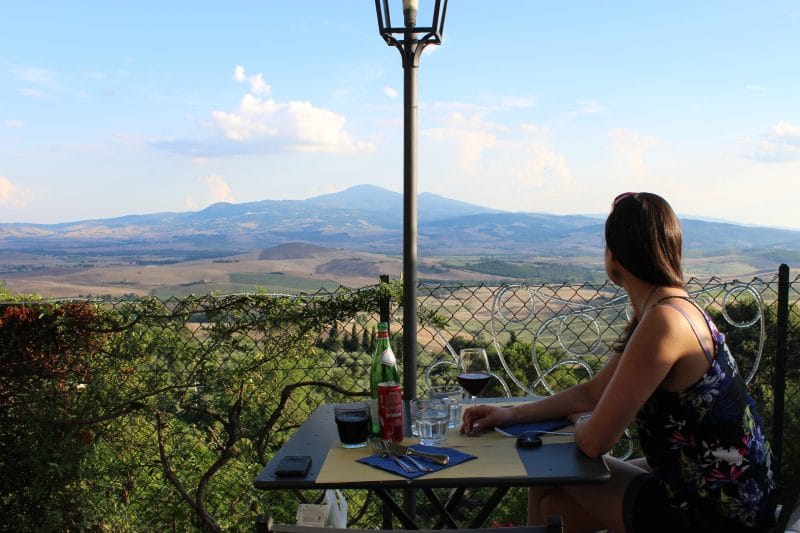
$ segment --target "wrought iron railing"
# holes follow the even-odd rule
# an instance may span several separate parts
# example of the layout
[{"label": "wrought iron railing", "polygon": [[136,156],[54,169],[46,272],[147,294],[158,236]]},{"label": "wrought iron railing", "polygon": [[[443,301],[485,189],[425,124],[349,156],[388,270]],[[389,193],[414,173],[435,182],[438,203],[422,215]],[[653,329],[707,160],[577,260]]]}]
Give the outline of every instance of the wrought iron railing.
[{"label": "wrought iron railing", "polygon": [[[310,295],[205,295],[162,301],[152,298],[105,301],[34,301],[10,298],[0,304],[0,395],[6,408],[0,416],[0,443],[4,458],[0,483],[0,524],[21,530],[48,529],[183,530],[191,526],[210,531],[247,529],[267,506],[281,521],[291,521],[297,503],[321,498],[319,491],[278,494],[259,493],[251,487],[256,473],[318,404],[365,397],[379,306],[389,298],[394,347],[402,359],[401,314],[394,290],[378,285],[355,291],[325,291]],[[611,284],[594,285],[421,283],[419,289],[418,370],[420,396],[428,384],[450,378],[459,348],[478,345],[487,348],[496,378],[487,395],[549,394],[588,377],[602,365],[611,344],[617,339],[629,315],[626,296]],[[784,443],[783,434],[797,434],[800,411],[800,281],[786,277],[744,281],[690,280],[687,288],[722,328],[760,406],[780,460],[784,493],[791,494],[800,473],[800,449],[794,441]],[[367,491],[348,491],[352,523],[367,527],[380,524],[382,513]],[[524,520],[524,497],[511,493],[496,519],[503,522]],[[787,291],[784,325],[777,304],[781,290]],[[618,454],[637,453],[630,440]],[[775,391],[784,391],[779,409]]]}]

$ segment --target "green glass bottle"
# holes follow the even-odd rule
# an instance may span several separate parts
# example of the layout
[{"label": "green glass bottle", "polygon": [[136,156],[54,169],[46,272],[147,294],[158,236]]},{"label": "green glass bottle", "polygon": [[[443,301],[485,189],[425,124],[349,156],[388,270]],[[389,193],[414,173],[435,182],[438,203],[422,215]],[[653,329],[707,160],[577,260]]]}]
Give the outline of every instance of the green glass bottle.
[{"label": "green glass bottle", "polygon": [[370,375],[371,409],[371,415],[372,433],[379,436],[381,432],[380,421],[378,411],[378,384],[388,382],[401,383],[397,366],[396,358],[391,346],[389,338],[388,325],[385,321],[378,324],[377,346],[374,353]]}]

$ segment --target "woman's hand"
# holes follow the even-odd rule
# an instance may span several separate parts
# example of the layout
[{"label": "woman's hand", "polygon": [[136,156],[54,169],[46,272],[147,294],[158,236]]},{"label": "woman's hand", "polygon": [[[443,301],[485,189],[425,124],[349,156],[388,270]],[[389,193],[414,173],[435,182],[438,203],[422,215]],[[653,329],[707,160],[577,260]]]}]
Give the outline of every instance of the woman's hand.
[{"label": "woman's hand", "polygon": [[464,412],[460,429],[460,433],[465,434],[483,432],[487,431],[495,427],[509,425],[511,418],[511,408],[505,408],[492,405],[477,405],[469,408]]}]

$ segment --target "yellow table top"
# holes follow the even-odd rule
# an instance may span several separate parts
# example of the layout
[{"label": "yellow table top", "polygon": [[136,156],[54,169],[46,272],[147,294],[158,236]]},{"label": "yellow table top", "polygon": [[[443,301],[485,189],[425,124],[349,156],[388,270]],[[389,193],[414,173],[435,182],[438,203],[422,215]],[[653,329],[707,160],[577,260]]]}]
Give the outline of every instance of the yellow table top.
[{"label": "yellow table top", "polygon": [[[510,477],[525,476],[526,472],[516,448],[516,439],[493,431],[477,437],[461,435],[457,429],[450,429],[445,447],[455,448],[464,453],[475,455],[475,459],[425,475],[423,479],[456,479],[464,477],[478,478],[483,477]],[[357,459],[371,455],[370,448],[345,449],[340,447],[338,440],[334,440],[323,465],[316,479],[316,483],[360,482],[396,480],[401,476],[372,466],[356,462]],[[573,442],[573,436],[549,435],[541,435],[543,445],[568,442]],[[408,445],[419,443],[418,438],[406,438],[402,443]],[[572,426],[563,428],[564,433],[572,431]]]}]

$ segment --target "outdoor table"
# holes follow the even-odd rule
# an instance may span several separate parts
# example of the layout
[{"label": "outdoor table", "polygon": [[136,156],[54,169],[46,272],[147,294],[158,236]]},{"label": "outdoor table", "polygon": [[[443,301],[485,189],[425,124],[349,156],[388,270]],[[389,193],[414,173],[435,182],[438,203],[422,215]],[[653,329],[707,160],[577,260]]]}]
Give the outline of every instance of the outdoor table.
[{"label": "outdoor table", "polygon": [[[460,435],[457,428],[449,430],[447,446],[478,457],[463,463],[413,479],[409,479],[365,464],[357,463],[356,459],[371,455],[370,448],[345,449],[340,447],[333,414],[334,404],[320,405],[297,430],[253,481],[256,488],[266,490],[311,489],[372,489],[406,528],[417,529],[414,519],[391,497],[390,489],[420,489],[442,516],[436,527],[480,527],[491,514],[511,487],[522,487],[564,484],[600,483],[609,480],[610,472],[603,458],[590,458],[579,450],[571,437],[542,435],[543,446],[532,449],[516,448],[516,439],[492,431],[476,438]],[[495,490],[477,511],[467,526],[460,526],[451,513],[468,487],[489,487]],[[313,460],[308,476],[302,478],[275,477],[276,465],[287,455],[309,455]],[[532,398],[480,398],[479,403],[509,403],[534,400]],[[433,488],[456,488],[446,502],[441,502]],[[407,422],[405,444],[416,444],[419,440],[411,436]]]}]

